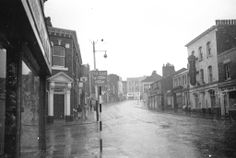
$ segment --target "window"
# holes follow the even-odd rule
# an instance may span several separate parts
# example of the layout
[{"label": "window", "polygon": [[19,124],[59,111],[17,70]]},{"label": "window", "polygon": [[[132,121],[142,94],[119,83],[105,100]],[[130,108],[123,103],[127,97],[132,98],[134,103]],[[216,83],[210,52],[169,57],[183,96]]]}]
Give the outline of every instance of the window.
[{"label": "window", "polygon": [[53,65],[56,66],[60,66],[65,67],[65,48],[61,46],[54,46],[53,49]]},{"label": "window", "polygon": [[213,81],[213,75],[212,70],[212,66],[208,66],[208,74],[209,80],[208,78],[209,83]]},{"label": "window", "polygon": [[229,63],[225,64],[224,65],[225,79],[226,80],[230,79],[230,67]]},{"label": "window", "polygon": [[201,83],[204,83],[204,70],[202,68],[200,71],[200,78],[201,76],[200,80],[201,78]]},{"label": "window", "polygon": [[207,55],[210,56],[211,54],[211,44],[209,40],[206,45],[206,47]]},{"label": "window", "polygon": [[191,55],[195,55],[195,52],[193,51],[192,50]]},{"label": "window", "polygon": [[199,61],[203,60],[203,58],[202,47],[200,47],[198,48],[199,54]]}]

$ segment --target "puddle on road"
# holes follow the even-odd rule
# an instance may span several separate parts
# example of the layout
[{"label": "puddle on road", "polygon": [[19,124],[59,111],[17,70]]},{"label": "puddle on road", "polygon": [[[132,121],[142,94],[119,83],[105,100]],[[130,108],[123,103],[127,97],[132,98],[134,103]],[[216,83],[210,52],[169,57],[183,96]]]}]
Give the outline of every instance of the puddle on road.
[{"label": "puddle on road", "polygon": [[170,128],[170,125],[166,124],[162,124],[162,125],[159,126],[163,128],[165,128],[163,129]]}]

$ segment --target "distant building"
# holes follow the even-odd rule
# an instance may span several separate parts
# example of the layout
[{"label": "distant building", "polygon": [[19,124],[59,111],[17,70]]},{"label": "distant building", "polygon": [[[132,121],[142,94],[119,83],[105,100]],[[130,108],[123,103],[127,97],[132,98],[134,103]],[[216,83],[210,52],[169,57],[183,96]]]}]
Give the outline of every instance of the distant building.
[{"label": "distant building", "polygon": [[188,67],[189,71],[190,83],[190,91],[189,89],[190,96],[190,100],[191,108],[195,111],[200,111],[204,112],[213,113],[219,115],[221,110],[220,99],[218,85],[219,78],[218,59],[218,55],[230,49],[235,46],[236,28],[236,20],[216,20],[216,24],[205,31],[191,41],[186,45],[188,51],[189,61]]},{"label": "distant building", "polygon": [[179,108],[188,108],[189,102],[189,90],[188,92],[189,87],[188,74],[188,70],[186,68],[182,68],[175,73],[173,77],[173,89],[171,90],[173,99],[172,102],[172,108],[176,110]]},{"label": "distant building", "polygon": [[162,71],[163,76],[162,78],[152,83],[148,94],[148,106],[150,109],[159,110],[171,109],[171,96],[168,95],[173,87],[173,78],[175,71],[175,70],[174,66],[168,63],[162,67],[163,73]]},{"label": "distant building", "polygon": [[142,98],[145,102],[146,104],[148,100],[148,92],[150,88],[152,83],[156,81],[161,79],[161,76],[160,75],[155,72],[157,71],[153,71],[151,75],[151,76],[146,77],[143,81],[142,79],[142,83],[143,93],[141,94],[142,96]]},{"label": "distant building", "polygon": [[143,80],[147,77],[143,76],[145,77],[137,77],[131,78],[127,78],[127,99],[140,99],[141,95],[143,92],[142,80]]},{"label": "distant building", "polygon": [[120,101],[120,96],[121,98],[122,94],[123,89],[121,84],[122,82],[121,83],[121,79],[118,75],[114,74],[109,74],[108,77],[108,82],[107,84],[108,88],[107,92],[108,90],[108,102],[115,102]]},{"label": "distant building", "polygon": [[127,97],[127,81],[122,81],[122,86],[123,84],[122,88],[123,86],[123,98],[126,99]]}]

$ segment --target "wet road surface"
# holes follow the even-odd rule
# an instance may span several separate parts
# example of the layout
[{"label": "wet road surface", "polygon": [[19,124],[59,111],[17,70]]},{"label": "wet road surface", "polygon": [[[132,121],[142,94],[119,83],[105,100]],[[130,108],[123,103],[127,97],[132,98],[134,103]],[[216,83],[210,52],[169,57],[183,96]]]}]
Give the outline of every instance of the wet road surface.
[{"label": "wet road surface", "polygon": [[141,102],[133,101],[127,101],[121,103],[106,105],[104,105],[102,114],[103,126],[102,136],[103,140],[103,153],[99,154],[99,136],[97,123],[78,124],[49,127],[47,131],[47,157],[53,157],[58,158],[62,157],[75,158],[99,157],[108,158],[203,158],[207,157],[218,158],[230,158],[236,157],[236,124],[228,121],[193,117],[182,115],[177,115],[152,111],[148,110]]}]

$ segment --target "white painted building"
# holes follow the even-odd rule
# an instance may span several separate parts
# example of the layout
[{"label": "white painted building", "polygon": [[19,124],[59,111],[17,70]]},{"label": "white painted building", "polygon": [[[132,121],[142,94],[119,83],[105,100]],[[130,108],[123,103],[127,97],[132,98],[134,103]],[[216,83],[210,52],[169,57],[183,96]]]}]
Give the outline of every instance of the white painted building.
[{"label": "white painted building", "polygon": [[127,98],[130,99],[140,99],[141,94],[143,93],[142,80],[143,80],[147,77],[143,76],[145,77],[137,77],[131,78],[127,78]]},{"label": "white painted building", "polygon": [[217,51],[216,34],[217,28],[215,25],[210,28],[195,38],[186,45],[188,53],[188,56],[194,55],[196,58],[195,64],[196,68],[196,85],[191,85],[190,83],[190,91],[189,89],[190,97],[190,105],[192,109],[196,110],[207,111],[211,112],[212,110],[219,109],[220,106],[218,100],[217,96],[218,90],[218,85],[217,83],[219,79],[218,72]]}]

